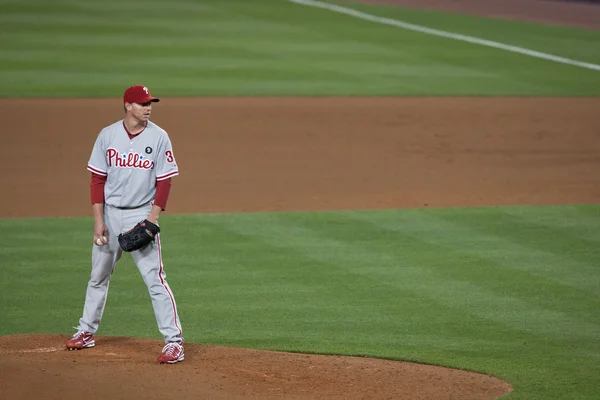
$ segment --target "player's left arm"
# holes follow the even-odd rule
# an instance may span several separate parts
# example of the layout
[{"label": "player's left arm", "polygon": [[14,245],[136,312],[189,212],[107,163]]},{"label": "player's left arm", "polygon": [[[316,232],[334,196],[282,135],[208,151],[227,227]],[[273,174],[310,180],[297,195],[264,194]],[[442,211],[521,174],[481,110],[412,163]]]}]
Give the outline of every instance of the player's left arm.
[{"label": "player's left arm", "polygon": [[161,206],[153,205],[150,213],[146,219],[156,225],[158,225],[158,220],[162,210]]},{"label": "player's left arm", "polygon": [[151,211],[147,219],[151,222],[158,225],[158,220],[160,213],[166,209],[166,204],[170,193],[171,183],[171,177],[161,181],[156,181],[156,193],[154,203]]},{"label": "player's left arm", "polygon": [[160,146],[155,162],[156,174],[156,193],[152,209],[147,219],[152,222],[158,225],[158,220],[160,213],[166,209],[166,204],[170,193],[171,183],[171,178],[179,174],[173,151],[172,145],[168,136],[165,134]]},{"label": "player's left arm", "polygon": [[173,177],[179,175],[178,167],[175,158],[171,141],[166,133],[162,138],[155,161],[156,180],[159,182]]}]

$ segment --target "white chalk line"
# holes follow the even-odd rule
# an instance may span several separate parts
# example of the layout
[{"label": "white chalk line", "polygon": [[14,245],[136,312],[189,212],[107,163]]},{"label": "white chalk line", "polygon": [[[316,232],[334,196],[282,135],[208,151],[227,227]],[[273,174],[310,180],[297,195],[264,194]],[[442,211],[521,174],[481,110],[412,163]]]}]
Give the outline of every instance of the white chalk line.
[{"label": "white chalk line", "polygon": [[48,347],[47,348],[43,348],[29,349],[18,350],[17,352],[22,353],[43,353],[54,352],[64,350],[64,348]]},{"label": "white chalk line", "polygon": [[319,8],[351,16],[365,20],[378,23],[427,34],[456,40],[495,48],[511,52],[570,65],[600,71],[600,65],[575,60],[516,46],[470,36],[443,31],[394,19],[381,17],[359,11],[349,8],[314,0],[287,0],[287,1],[301,5]]}]

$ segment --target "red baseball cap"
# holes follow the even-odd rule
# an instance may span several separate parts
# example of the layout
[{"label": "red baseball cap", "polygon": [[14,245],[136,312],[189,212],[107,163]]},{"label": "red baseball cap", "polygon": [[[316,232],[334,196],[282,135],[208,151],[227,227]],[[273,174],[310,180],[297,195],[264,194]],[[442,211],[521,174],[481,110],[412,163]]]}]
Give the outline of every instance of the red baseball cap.
[{"label": "red baseball cap", "polygon": [[140,85],[135,85],[128,88],[124,93],[124,98],[123,96],[124,103],[129,103],[133,102],[142,104],[149,101],[156,102],[161,101],[157,98],[152,96],[149,90],[146,86]]}]

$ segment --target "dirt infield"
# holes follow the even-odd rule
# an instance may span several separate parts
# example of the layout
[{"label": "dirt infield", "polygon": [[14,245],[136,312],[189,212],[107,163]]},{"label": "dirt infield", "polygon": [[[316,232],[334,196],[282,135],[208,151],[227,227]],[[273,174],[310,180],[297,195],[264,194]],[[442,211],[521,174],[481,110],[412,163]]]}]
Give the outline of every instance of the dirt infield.
[{"label": "dirt infield", "polygon": [[[543,99],[527,98],[432,98],[172,99],[165,99],[155,107],[153,120],[170,132],[181,173],[174,181],[167,213],[188,213],[360,209],[484,205],[595,203],[600,202],[600,123],[596,116],[600,99],[586,98]],[[14,399],[44,398],[51,399],[99,398],[132,399],[164,398],[409,399],[493,399],[511,390],[509,384],[484,375],[414,364],[369,359],[299,355],[193,345],[187,345],[186,361],[177,366],[159,366],[154,362],[161,348],[160,341],[99,337],[95,348],[79,352],[60,351],[68,336],[24,336],[0,337],[0,397]],[[0,100],[5,147],[0,184],[5,190],[0,217],[90,215],[88,157],[99,129],[122,116],[120,100],[46,100]]]},{"label": "dirt infield", "polygon": [[[596,116],[600,99],[590,98],[540,99],[518,98],[306,98],[270,99],[203,98],[199,99],[167,99],[155,106],[153,120],[170,132],[181,174],[175,178],[167,213],[365,209],[454,206],[537,204],[594,203],[600,199],[599,175],[600,123]],[[57,216],[90,216],[88,159],[97,133],[104,126],[122,117],[119,100],[6,100],[0,100],[5,155],[1,160],[2,174],[0,184],[5,191],[0,217]]]}]

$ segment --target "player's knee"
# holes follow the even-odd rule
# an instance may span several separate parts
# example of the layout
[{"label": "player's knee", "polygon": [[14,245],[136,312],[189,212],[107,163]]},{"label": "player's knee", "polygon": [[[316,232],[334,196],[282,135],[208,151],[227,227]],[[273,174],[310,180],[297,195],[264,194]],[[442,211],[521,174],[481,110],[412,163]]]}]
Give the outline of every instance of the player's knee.
[{"label": "player's knee", "polygon": [[93,287],[97,287],[106,286],[108,283],[110,279],[111,274],[110,273],[100,273],[96,272],[95,274],[94,271],[91,275],[89,282],[89,285]]}]

